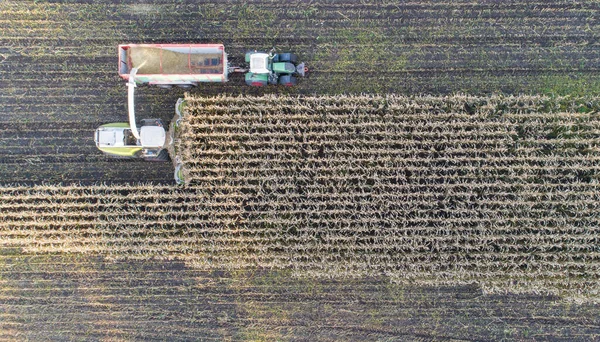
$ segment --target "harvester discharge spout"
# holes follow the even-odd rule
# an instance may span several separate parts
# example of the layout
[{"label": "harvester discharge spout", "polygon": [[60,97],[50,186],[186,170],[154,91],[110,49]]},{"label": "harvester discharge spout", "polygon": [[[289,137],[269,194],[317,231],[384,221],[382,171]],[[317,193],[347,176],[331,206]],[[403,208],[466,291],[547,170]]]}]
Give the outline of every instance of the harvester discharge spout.
[{"label": "harvester discharge spout", "polygon": [[137,68],[132,68],[129,77],[127,84],[128,88],[128,103],[129,123],[131,131],[134,137],[139,140],[140,136],[136,124],[135,114],[134,99],[134,92],[136,85],[135,80],[135,76],[138,70]]}]

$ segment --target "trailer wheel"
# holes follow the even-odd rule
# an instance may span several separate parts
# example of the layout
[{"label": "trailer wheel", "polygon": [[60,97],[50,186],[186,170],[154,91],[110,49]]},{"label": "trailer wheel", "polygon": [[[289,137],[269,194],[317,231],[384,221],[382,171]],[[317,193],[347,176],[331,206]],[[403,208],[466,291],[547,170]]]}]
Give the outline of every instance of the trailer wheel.
[{"label": "trailer wheel", "polygon": [[282,54],[278,54],[279,58],[279,62],[290,62],[294,64],[297,62],[297,57],[295,54],[291,53],[280,53]]},{"label": "trailer wheel", "polygon": [[133,159],[139,157],[139,153],[137,153],[132,156],[122,156],[111,154],[106,152],[102,152],[102,155],[107,158],[114,159],[126,160]]},{"label": "trailer wheel", "polygon": [[297,80],[296,77],[288,75],[283,75],[279,77],[279,82],[281,85],[290,86],[294,86],[297,84]]},{"label": "trailer wheel", "polygon": [[163,89],[171,89],[172,87],[172,85],[166,84],[160,84],[156,85],[158,88]]}]

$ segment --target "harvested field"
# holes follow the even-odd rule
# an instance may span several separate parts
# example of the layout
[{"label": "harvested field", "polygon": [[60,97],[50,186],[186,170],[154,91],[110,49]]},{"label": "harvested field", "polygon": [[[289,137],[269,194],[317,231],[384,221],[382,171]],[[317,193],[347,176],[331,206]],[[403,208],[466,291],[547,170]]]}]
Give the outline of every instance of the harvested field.
[{"label": "harvested field", "polygon": [[275,340],[362,341],[393,339],[424,341],[431,340],[525,340],[567,337],[574,341],[592,340],[600,334],[600,322],[595,305],[562,303],[555,297],[536,295],[484,295],[474,286],[446,287],[423,287],[394,285],[382,278],[372,278],[316,281],[291,277],[289,272],[207,272],[187,267],[181,262],[156,260],[117,262],[77,255],[43,256],[4,255],[0,256],[0,340],[76,340],[84,336],[86,340],[164,340],[179,341],[200,340],[271,341]]}]

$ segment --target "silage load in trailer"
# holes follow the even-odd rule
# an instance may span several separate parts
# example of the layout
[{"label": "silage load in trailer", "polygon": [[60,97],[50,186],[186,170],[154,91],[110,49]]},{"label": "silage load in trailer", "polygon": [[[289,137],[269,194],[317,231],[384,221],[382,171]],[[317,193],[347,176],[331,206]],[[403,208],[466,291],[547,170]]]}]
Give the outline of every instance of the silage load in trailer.
[{"label": "silage load in trailer", "polygon": [[137,68],[136,82],[152,84],[196,84],[200,82],[226,82],[228,74],[227,55],[224,50],[224,46],[220,44],[125,44],[119,46],[119,75],[127,81],[133,68]]},{"label": "silage load in trailer", "polygon": [[207,73],[218,74],[222,72],[223,67],[221,54],[215,53],[194,53],[173,51],[166,49],[151,47],[133,47],[127,50],[127,57],[132,68],[138,68],[138,73],[143,74],[177,74],[198,73],[205,74]]}]

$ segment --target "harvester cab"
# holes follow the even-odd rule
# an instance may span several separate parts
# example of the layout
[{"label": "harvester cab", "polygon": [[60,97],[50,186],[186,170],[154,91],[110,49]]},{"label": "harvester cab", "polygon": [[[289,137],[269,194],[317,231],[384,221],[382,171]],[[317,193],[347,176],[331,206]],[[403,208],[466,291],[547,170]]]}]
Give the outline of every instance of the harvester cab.
[{"label": "harvester cab", "polygon": [[277,54],[272,52],[268,53],[255,51],[246,53],[245,58],[246,63],[249,63],[250,67],[245,76],[245,80],[248,85],[255,86],[264,86],[268,84],[278,84],[290,86],[296,85],[298,76],[303,77],[307,69],[303,63],[297,63],[297,56],[292,53],[279,53]]},{"label": "harvester cab", "polygon": [[148,160],[164,161],[168,160],[168,153],[165,148],[166,138],[166,133],[160,120],[146,120],[152,123],[145,123],[135,128],[139,131],[140,139],[136,138],[128,123],[112,123],[103,125],[96,129],[95,136],[95,142],[98,149],[111,157],[132,158],[140,158]]},{"label": "harvester cab", "polygon": [[169,161],[168,146],[163,121],[159,119],[143,119],[140,125],[136,124],[134,103],[135,74],[138,69],[132,69],[128,83],[128,95],[129,123],[120,122],[118,123],[111,123],[100,126],[95,133],[95,141],[97,148],[106,154],[113,157],[128,158],[139,158],[152,161]]}]

